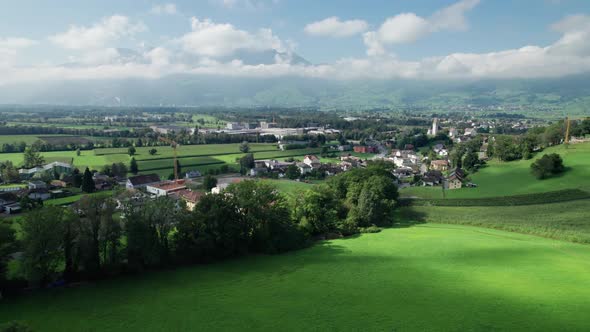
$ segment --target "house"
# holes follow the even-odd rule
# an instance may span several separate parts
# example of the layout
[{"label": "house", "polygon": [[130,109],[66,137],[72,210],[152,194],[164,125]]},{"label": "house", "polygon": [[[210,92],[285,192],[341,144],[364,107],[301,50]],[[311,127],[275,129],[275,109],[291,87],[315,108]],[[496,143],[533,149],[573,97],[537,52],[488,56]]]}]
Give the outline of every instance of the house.
[{"label": "house", "polygon": [[433,160],[431,163],[431,169],[439,171],[447,171],[449,167],[449,163],[448,160]]},{"label": "house", "polygon": [[464,131],[464,136],[472,136],[472,137],[477,135],[477,132],[476,128],[466,128]]},{"label": "house", "polygon": [[108,190],[112,189],[112,185],[107,176],[107,179],[100,179],[102,178],[97,179],[93,179],[95,186],[95,188],[97,191]]},{"label": "house", "polygon": [[397,178],[399,179],[412,177],[413,175],[413,170],[410,168],[396,168],[393,172],[396,177]]},{"label": "house", "polygon": [[21,208],[20,203],[15,202],[4,206],[4,210],[6,214],[13,214],[21,212],[22,209]]},{"label": "house", "polygon": [[318,169],[321,165],[321,163],[318,157],[314,155],[306,155],[303,160],[303,163],[309,166],[314,169]]},{"label": "house", "polygon": [[458,130],[455,128],[450,128],[449,131],[449,137],[454,138],[458,136]]},{"label": "house", "polygon": [[205,194],[205,193],[185,189],[174,193],[174,196],[177,197],[185,202],[187,210],[192,211],[193,211],[196,205],[199,201]]},{"label": "house", "polygon": [[250,176],[254,177],[263,175],[268,173],[268,168],[266,167],[255,167],[251,169],[250,170]]},{"label": "house", "polygon": [[377,147],[373,146],[354,146],[353,148],[354,152],[359,153],[377,153]]},{"label": "house", "polygon": [[68,184],[63,180],[52,180],[50,183],[51,186],[54,187],[59,187],[64,188],[68,186]]},{"label": "house", "polygon": [[304,175],[309,173],[312,171],[312,167],[311,166],[307,164],[302,162],[300,162],[296,163],[296,165],[299,169],[301,174]]},{"label": "house", "polygon": [[27,196],[31,199],[34,200],[40,200],[44,201],[50,198],[51,198],[51,194],[49,192],[46,188],[41,188],[39,189],[34,189],[30,190]]},{"label": "house", "polygon": [[450,175],[447,178],[447,189],[460,189],[464,180],[465,174],[463,170],[459,168],[456,168],[456,169],[452,171]]},{"label": "house", "polygon": [[350,145],[339,145],[337,148],[337,150],[342,152],[346,151],[350,151],[352,150],[352,146]]},{"label": "house", "polygon": [[201,176],[201,173],[197,170],[192,170],[194,171],[189,171],[185,173],[185,178],[187,179],[191,179],[196,178]]},{"label": "house", "polygon": [[28,188],[31,189],[45,189],[47,188],[47,184],[45,182],[36,180],[38,181],[32,181],[28,182]]},{"label": "house", "polygon": [[184,180],[179,180],[175,181],[166,181],[158,183],[146,185],[146,192],[153,194],[157,197],[168,196],[170,193],[186,189],[186,185]]},{"label": "house", "polygon": [[161,181],[159,176],[156,174],[148,174],[146,175],[139,175],[130,177],[127,179],[126,186],[127,189],[134,189],[145,188],[147,185],[157,183]]},{"label": "house", "polygon": [[422,180],[424,186],[434,186],[438,185],[442,183],[444,179],[444,177],[441,171],[433,170],[432,170],[425,173]]}]

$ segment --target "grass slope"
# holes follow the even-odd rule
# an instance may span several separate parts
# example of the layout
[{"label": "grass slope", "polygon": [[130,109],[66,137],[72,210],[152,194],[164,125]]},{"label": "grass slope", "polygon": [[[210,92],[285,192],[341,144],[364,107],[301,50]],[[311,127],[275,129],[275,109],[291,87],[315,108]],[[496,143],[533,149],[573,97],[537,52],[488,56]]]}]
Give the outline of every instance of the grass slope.
[{"label": "grass slope", "polygon": [[426,222],[480,226],[547,237],[575,242],[590,243],[590,223],[588,207],[590,206],[590,199],[567,202],[535,205],[515,206],[479,206],[475,207],[421,206],[404,207],[400,209],[400,217],[407,220]]},{"label": "grass slope", "polygon": [[[496,160],[490,161],[486,167],[470,176],[472,182],[478,184],[478,188],[464,188],[456,190],[447,190],[445,195],[449,198],[470,198],[504,196],[544,192],[575,188],[590,191],[590,143],[572,145],[567,149],[562,145],[548,148],[534,157],[538,158],[549,153],[557,153],[561,155],[568,170],[563,175],[543,180],[537,180],[530,172],[530,165],[536,159],[510,162],[500,162]],[[405,196],[416,196],[424,198],[442,198],[442,192],[440,187],[412,187],[400,191]]]},{"label": "grass slope", "polygon": [[108,281],[73,289],[47,291],[18,299],[0,301],[0,321],[25,320],[38,331],[244,331],[248,330],[305,331],[345,330],[356,331],[426,331],[537,330],[572,331],[590,329],[587,313],[590,308],[590,280],[586,277],[590,272],[590,247],[531,236],[473,227],[432,224],[384,231],[355,238],[325,242],[308,249],[279,256],[256,256],[213,265],[194,267]]}]

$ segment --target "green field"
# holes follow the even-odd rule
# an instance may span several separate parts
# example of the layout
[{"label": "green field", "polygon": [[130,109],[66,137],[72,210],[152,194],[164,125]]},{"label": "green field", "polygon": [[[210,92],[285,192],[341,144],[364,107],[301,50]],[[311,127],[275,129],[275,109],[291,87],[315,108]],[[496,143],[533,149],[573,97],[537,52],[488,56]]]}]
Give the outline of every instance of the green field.
[{"label": "green field", "polygon": [[405,207],[400,210],[400,218],[405,219],[414,219],[422,222],[435,223],[458,224],[485,227],[540,236],[557,239],[590,244],[590,221],[588,207],[590,207],[590,199],[567,202],[518,206],[487,206],[459,207],[437,206],[417,206]]},{"label": "green field", "polygon": [[[223,163],[236,167],[236,159],[245,155],[239,151],[239,144],[209,144],[207,145],[185,145],[178,148],[178,160],[184,170],[193,169],[205,171],[211,168],[219,168]],[[81,155],[77,156],[75,151],[65,151],[43,152],[46,162],[58,161],[73,162],[74,166],[82,170],[87,167],[93,169],[100,170],[103,166],[118,162],[129,164],[131,158],[127,153],[127,148],[106,148],[86,151],[81,151]],[[140,171],[144,173],[154,172],[166,177],[172,171],[173,165],[173,149],[168,146],[155,147],[158,151],[156,155],[150,155],[148,151],[154,147],[143,147],[137,148],[136,158]],[[254,143],[249,146],[256,159],[266,159],[292,157],[302,158],[305,154],[320,153],[320,148],[312,148],[284,151],[280,151],[275,144],[261,143]],[[0,155],[0,160],[10,160],[17,165],[23,164],[23,153],[6,153]]]},{"label": "green field", "polygon": [[[530,165],[534,160],[523,160],[511,162],[500,162],[496,160],[490,161],[487,166],[470,176],[472,182],[477,184],[478,188],[464,188],[456,190],[446,190],[446,198],[467,198],[505,196],[552,191],[575,188],[590,191],[590,143],[572,145],[567,149],[562,145],[548,148],[544,151],[537,154],[535,158],[539,158],[545,153],[557,153],[561,155],[567,169],[565,173],[559,176],[543,180],[537,180],[530,172]],[[425,198],[442,198],[442,191],[440,187],[411,187],[401,190],[403,196],[415,196]]]},{"label": "green field", "polygon": [[52,290],[0,302],[0,321],[21,320],[28,322],[36,331],[237,331],[254,330],[277,331],[318,331],[335,330],[358,331],[581,331],[590,329],[587,313],[590,308],[590,247],[531,236],[468,226],[430,224],[404,228],[396,228],[353,238],[320,243],[308,249],[277,256],[255,256],[216,264],[152,273],[90,284],[71,289]]}]

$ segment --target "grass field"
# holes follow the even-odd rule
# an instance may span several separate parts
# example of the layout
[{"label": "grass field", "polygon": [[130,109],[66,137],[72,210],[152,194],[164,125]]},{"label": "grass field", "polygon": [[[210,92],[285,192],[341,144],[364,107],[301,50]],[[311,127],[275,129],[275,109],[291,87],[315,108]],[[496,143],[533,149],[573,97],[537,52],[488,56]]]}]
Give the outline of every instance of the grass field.
[{"label": "grass field", "polygon": [[[236,159],[245,155],[239,151],[239,144],[209,144],[207,145],[185,145],[178,148],[178,158],[183,170],[196,169],[204,172],[209,168],[219,168],[223,163],[236,167]],[[120,162],[129,164],[131,158],[127,153],[127,148],[107,148],[85,151],[81,151],[81,155],[77,156],[75,151],[65,151],[43,152],[46,162],[59,161],[73,162],[74,166],[82,170],[88,167],[92,169],[100,170],[104,165]],[[172,172],[173,162],[173,149],[168,146],[156,147],[158,153],[151,156],[148,151],[153,147],[143,147],[137,148],[136,158],[140,171],[144,173],[154,172],[166,177]],[[313,148],[284,151],[278,150],[275,144],[255,143],[250,145],[251,151],[257,159],[283,158],[292,156],[301,158],[306,154],[321,152],[319,148]],[[10,160],[17,165],[23,164],[23,153],[6,153],[0,155],[0,160]]]},{"label": "grass field", "polygon": [[354,238],[325,242],[304,250],[276,256],[257,256],[216,264],[153,273],[91,284],[77,288],[46,291],[17,299],[0,301],[0,322],[11,320],[25,320],[37,331],[245,331],[254,330],[277,331],[325,331],[330,330],[369,331],[582,331],[590,329],[587,313],[590,309],[590,247],[582,245],[489,229],[454,225],[429,224],[406,228],[388,229],[376,234],[367,234]]},{"label": "grass field", "polygon": [[[557,153],[561,155],[568,170],[562,175],[543,180],[537,180],[530,172],[530,165],[534,160],[523,160],[511,162],[501,162],[494,160],[489,162],[488,166],[470,176],[472,182],[477,184],[479,188],[464,188],[456,190],[446,190],[446,198],[469,198],[503,196],[543,192],[575,188],[590,191],[590,143],[570,145],[569,150],[562,145],[548,148],[544,151],[536,155],[536,159],[547,153]],[[442,192],[440,187],[411,187],[401,190],[403,196],[415,196],[425,198],[442,198]]]}]

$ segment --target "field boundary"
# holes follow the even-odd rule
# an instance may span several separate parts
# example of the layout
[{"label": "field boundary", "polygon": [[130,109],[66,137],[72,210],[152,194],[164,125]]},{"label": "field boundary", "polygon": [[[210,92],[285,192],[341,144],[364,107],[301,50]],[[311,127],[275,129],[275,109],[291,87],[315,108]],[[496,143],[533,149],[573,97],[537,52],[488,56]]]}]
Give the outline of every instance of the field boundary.
[{"label": "field boundary", "polygon": [[468,198],[430,199],[408,198],[401,198],[398,203],[402,206],[445,206],[454,207],[499,206],[513,206],[530,205],[563,202],[586,199],[590,199],[590,192],[579,189],[566,189],[562,190],[540,193],[525,194],[521,195],[503,196],[484,198]]}]

